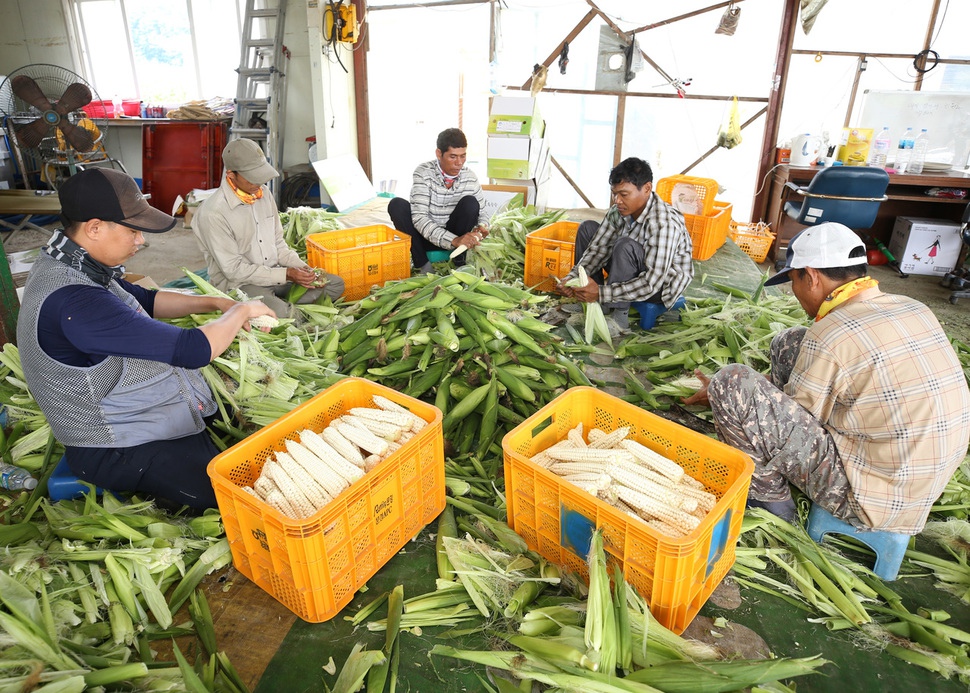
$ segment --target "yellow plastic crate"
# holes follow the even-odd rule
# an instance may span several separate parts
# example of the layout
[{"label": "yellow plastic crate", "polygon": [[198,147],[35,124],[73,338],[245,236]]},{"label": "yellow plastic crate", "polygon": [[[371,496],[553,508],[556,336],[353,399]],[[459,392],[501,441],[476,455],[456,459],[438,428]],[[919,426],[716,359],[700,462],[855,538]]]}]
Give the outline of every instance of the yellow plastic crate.
[{"label": "yellow plastic crate", "polygon": [[[445,507],[442,417],[438,408],[366,380],[346,378],[214,458],[206,468],[214,487],[236,568],[306,622],[328,621],[350,602],[357,590]],[[310,518],[293,520],[241,489],[257,480],[267,458],[275,451],[285,449],[285,441],[307,427],[317,432],[352,407],[371,406],[373,394],[381,394],[429,422],[416,436]]]},{"label": "yellow plastic crate", "polygon": [[410,277],[410,237],[404,233],[384,225],[371,225],[362,227],[311,234],[306,238],[307,262],[310,266],[321,268],[327,272],[341,277],[345,283],[344,299],[356,300],[367,295],[373,285],[381,286],[388,281]]},{"label": "yellow plastic crate", "polygon": [[701,216],[711,215],[714,210],[714,201],[720,185],[714,179],[680,175],[675,175],[659,179],[656,184],[656,191],[659,197],[669,204],[672,204],[672,195],[674,187],[678,184],[686,184],[692,186],[696,191],[698,198],[702,201],[703,207]]},{"label": "yellow plastic crate", "polygon": [[730,225],[733,205],[725,202],[714,201],[714,207],[715,213],[709,216],[691,215],[684,215],[686,226],[691,238],[693,247],[692,257],[697,260],[708,260],[726,241]]},{"label": "yellow plastic crate", "polygon": [[762,222],[758,223],[740,223],[731,221],[729,229],[729,237],[756,263],[761,263],[765,261],[775,237],[768,225]]},{"label": "yellow plastic crate", "polygon": [[552,277],[563,278],[573,267],[574,259],[575,240],[579,224],[575,222],[556,222],[527,234],[524,267],[524,284],[528,287],[534,286],[537,291],[553,292],[557,283]]},{"label": "yellow plastic crate", "polygon": [[[608,562],[619,563],[625,578],[643,596],[655,618],[678,635],[684,630],[734,563],[736,543],[740,530],[754,463],[741,451],[652,414],[594,388],[578,387],[569,389],[507,434],[503,440],[508,523],[526,541],[527,545],[548,560],[576,571],[588,580],[587,553],[592,530],[602,529]],[[681,539],[666,536],[529,461],[531,456],[561,439],[580,422],[586,430],[595,427],[608,431],[629,425],[632,438],[677,462],[719,499],[715,506],[695,530]]]}]

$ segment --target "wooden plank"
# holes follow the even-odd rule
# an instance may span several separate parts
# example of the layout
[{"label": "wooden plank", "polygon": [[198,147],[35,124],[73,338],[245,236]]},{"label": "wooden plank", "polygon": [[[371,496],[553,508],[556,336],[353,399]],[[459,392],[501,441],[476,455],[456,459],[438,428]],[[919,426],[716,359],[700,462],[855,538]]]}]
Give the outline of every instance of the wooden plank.
[{"label": "wooden plank", "polygon": [[[360,40],[361,45],[353,47],[353,68],[355,84],[355,97],[357,156],[361,166],[369,180],[373,180],[372,173],[372,161],[370,141],[369,88],[367,60],[367,55],[369,44],[369,31],[363,31]],[[368,9],[365,0],[353,0],[356,7],[357,17],[364,18]]]},{"label": "wooden plank", "polygon": [[738,4],[744,0],[729,0],[713,5],[657,22],[649,24],[633,29],[631,33],[638,33],[671,24],[733,4]]},{"label": "wooden plank", "polygon": [[596,207],[593,203],[583,192],[554,157],[551,156],[550,159],[552,163],[556,168],[564,177],[571,186],[591,209]]},{"label": "wooden plank", "polygon": [[[597,14],[596,9],[591,9],[558,45],[554,50],[542,63],[546,68],[550,67],[553,61],[558,58],[564,44],[573,41],[592,20]],[[532,77],[530,76],[520,88],[524,90],[531,90]]]},{"label": "wooden plank", "polygon": [[623,137],[623,131],[625,120],[626,98],[625,94],[618,97],[616,122],[615,127],[614,138],[613,167],[620,163]]}]

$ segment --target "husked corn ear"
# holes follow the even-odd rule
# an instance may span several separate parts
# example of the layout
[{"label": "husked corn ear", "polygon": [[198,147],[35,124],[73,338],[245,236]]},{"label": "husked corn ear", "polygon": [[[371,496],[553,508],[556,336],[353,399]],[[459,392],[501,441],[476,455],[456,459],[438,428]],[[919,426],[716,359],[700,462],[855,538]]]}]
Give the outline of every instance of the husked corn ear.
[{"label": "husked corn ear", "polygon": [[307,429],[300,433],[300,439],[302,444],[317,457],[320,464],[324,465],[327,470],[347,485],[354,483],[364,475],[363,469],[345,459],[321,437],[311,430]]},{"label": "husked corn ear", "polygon": [[[391,442],[397,441],[404,432],[404,428],[394,423],[378,421],[364,417],[353,415],[345,415],[342,419],[346,420],[352,424],[368,430],[376,436]],[[410,432],[410,421],[407,428]]]},{"label": "husked corn ear", "polygon": [[261,500],[263,500],[256,491],[252,487],[248,486],[242,486],[241,488],[243,492],[247,493]]},{"label": "husked corn ear", "polygon": [[[295,455],[291,452],[275,452],[275,461],[304,495],[314,511],[320,509],[339,493],[340,487],[334,486],[335,493],[331,491],[330,487],[319,484],[314,476],[295,459]],[[287,449],[295,451],[295,444],[287,439]],[[302,452],[296,451],[299,455],[304,456],[310,454],[301,446]]]},{"label": "husked corn ear", "polygon": [[332,422],[330,427],[336,427],[337,431],[349,441],[361,449],[370,453],[381,455],[385,453],[388,446],[388,442],[376,436],[366,429],[357,426],[341,418]]},{"label": "husked corn ear", "polygon": [[375,468],[382,460],[380,456],[372,454],[365,458],[363,463],[364,467],[363,468],[365,472],[368,472]]},{"label": "husked corn ear", "polygon": [[567,434],[567,438],[576,448],[584,448],[589,447],[583,437],[582,430],[582,424],[571,430]]},{"label": "husked corn ear", "polygon": [[265,499],[266,503],[283,514],[292,518],[299,519],[300,517],[297,512],[278,488],[274,488]]},{"label": "husked corn ear", "polygon": [[391,411],[377,408],[361,407],[350,408],[350,414],[360,417],[397,425],[404,429],[410,429],[413,416],[408,412],[403,412]]},{"label": "husked corn ear", "polygon": [[633,454],[635,458],[665,476],[676,482],[680,482],[685,475],[683,468],[679,465],[671,460],[657,453],[636,441],[627,439],[620,442],[620,447]]},{"label": "husked corn ear", "polygon": [[250,318],[249,322],[250,326],[257,329],[268,328],[273,329],[279,325],[279,320],[272,316],[263,315]]},{"label": "husked corn ear", "polygon": [[609,487],[612,481],[608,474],[603,474],[578,473],[580,474],[571,474],[563,475],[563,480],[574,484],[582,488],[593,495],[598,495],[598,492]]},{"label": "husked corn ear", "polygon": [[[289,467],[284,466],[291,478],[299,484],[306,484],[317,491],[311,491],[303,486],[307,496],[313,502],[317,509],[323,505],[317,502],[315,495],[320,494],[325,495],[326,499],[323,504],[338,496],[349,484],[342,478],[331,473],[318,456],[300,443],[287,439],[285,444],[289,458],[299,467],[299,471],[293,470]],[[278,452],[276,456],[278,461],[283,453]]]},{"label": "husked corn ear", "polygon": [[[630,431],[629,427],[620,427],[613,431],[600,436],[594,441],[590,438],[590,448],[598,448],[608,449],[613,448],[618,446],[620,442],[626,439]],[[589,433],[592,435],[592,431]]]},{"label": "husked corn ear", "polygon": [[334,426],[327,426],[319,435],[340,455],[355,465],[362,465],[364,456],[358,448],[344,437]]},{"label": "husked corn ear", "polygon": [[575,449],[573,443],[567,439],[563,439],[546,449],[538,452],[531,459],[532,462],[543,468],[547,468],[553,463],[555,459],[550,453],[551,450],[558,449]]},{"label": "husked corn ear", "polygon": [[591,445],[602,438],[607,435],[606,431],[598,428],[591,428],[587,435],[587,438],[590,444]]},{"label": "husked corn ear", "polygon": [[659,519],[683,531],[687,534],[699,525],[700,519],[681,510],[670,507],[661,502],[647,495],[624,486],[615,486],[616,496],[635,509],[644,520]]},{"label": "husked corn ear", "polygon": [[685,535],[683,531],[659,519],[653,519],[646,522],[646,526],[664,535],[674,537],[681,537]]},{"label": "husked corn ear", "polygon": [[651,497],[665,505],[682,510],[687,513],[694,511],[698,505],[695,499],[684,497],[673,488],[659,485],[643,479],[624,468],[617,465],[612,465],[607,472],[616,483]]},{"label": "husked corn ear", "polygon": [[615,449],[607,450],[588,448],[548,448],[547,453],[554,459],[566,462],[581,462],[610,464],[617,460],[632,462],[634,458],[631,453]]},{"label": "husked corn ear", "polygon": [[310,501],[301,489],[288,475],[281,465],[276,461],[266,463],[262,472],[271,478],[292,508],[295,514],[290,516],[299,519],[311,516],[315,510]]},{"label": "husked corn ear", "polygon": [[374,395],[372,400],[377,407],[386,411],[391,411],[399,413],[404,413],[410,416],[412,421],[411,430],[416,433],[423,429],[428,424],[422,418],[414,414],[404,407],[380,395]]},{"label": "husked corn ear", "polygon": [[262,475],[254,482],[253,487],[257,495],[264,500],[266,500],[268,495],[274,490],[278,490],[278,487],[268,476],[260,474]]},{"label": "husked corn ear", "polygon": [[[677,488],[678,492],[684,496],[690,498],[695,498],[698,502],[698,508],[703,509],[706,513],[713,509],[717,502],[717,496],[704,490],[699,490],[686,484],[682,482]],[[685,475],[685,479],[692,478]]]}]

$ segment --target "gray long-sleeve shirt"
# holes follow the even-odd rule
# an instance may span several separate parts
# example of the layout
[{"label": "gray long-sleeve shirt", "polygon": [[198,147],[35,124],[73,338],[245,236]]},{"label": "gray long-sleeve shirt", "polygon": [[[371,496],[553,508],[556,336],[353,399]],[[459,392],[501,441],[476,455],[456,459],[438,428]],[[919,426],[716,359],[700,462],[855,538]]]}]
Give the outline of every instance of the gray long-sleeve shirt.
[{"label": "gray long-sleeve shirt", "polygon": [[451,249],[453,240],[458,237],[445,228],[448,218],[462,197],[471,195],[478,199],[480,206],[479,224],[487,225],[488,221],[483,191],[476,175],[466,167],[462,169],[450,189],[446,187],[444,177],[436,160],[420,164],[415,170],[410,196],[412,220],[417,231],[425,238],[439,247]]},{"label": "gray long-sleeve shirt", "polygon": [[223,292],[247,284],[270,287],[287,283],[286,268],[306,268],[307,264],[285,242],[275,200],[267,188],[263,186],[263,196],[250,205],[240,200],[224,177],[219,190],[200,205],[193,221],[193,229],[207,263],[210,282]]}]

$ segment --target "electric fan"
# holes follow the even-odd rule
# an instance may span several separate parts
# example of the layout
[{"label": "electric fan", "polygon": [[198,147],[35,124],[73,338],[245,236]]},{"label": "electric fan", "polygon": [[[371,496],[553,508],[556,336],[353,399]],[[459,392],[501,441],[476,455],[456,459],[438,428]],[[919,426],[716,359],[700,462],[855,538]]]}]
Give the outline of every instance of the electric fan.
[{"label": "electric fan", "polygon": [[45,180],[54,185],[52,170],[66,166],[72,175],[80,164],[107,159],[102,142],[108,123],[103,110],[94,110],[88,104],[101,101],[92,87],[81,77],[65,68],[48,64],[32,64],[14,70],[0,86],[0,109],[6,117],[8,131],[22,153],[37,158]]}]

